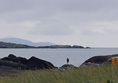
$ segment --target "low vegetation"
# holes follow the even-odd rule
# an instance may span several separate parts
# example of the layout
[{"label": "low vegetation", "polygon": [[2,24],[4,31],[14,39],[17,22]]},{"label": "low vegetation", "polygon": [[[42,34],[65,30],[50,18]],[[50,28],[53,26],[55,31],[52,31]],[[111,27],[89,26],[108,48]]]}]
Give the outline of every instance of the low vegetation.
[{"label": "low vegetation", "polygon": [[20,44],[13,43],[3,42],[0,41],[0,48],[33,48],[33,46],[31,46]]},{"label": "low vegetation", "polygon": [[112,66],[114,65],[109,65],[111,66],[94,67],[88,67],[75,69],[63,70],[43,70],[29,71],[23,72],[20,74],[16,74],[12,75],[14,74],[7,76],[1,76],[0,79],[0,83],[117,83],[118,81],[118,65]]},{"label": "low vegetation", "polygon": [[91,47],[85,47],[76,45],[70,46],[72,45],[57,45],[43,46],[31,46],[23,44],[19,44],[7,42],[4,42],[0,41],[0,48],[54,48],[52,49],[59,48],[83,48],[87,49]]}]

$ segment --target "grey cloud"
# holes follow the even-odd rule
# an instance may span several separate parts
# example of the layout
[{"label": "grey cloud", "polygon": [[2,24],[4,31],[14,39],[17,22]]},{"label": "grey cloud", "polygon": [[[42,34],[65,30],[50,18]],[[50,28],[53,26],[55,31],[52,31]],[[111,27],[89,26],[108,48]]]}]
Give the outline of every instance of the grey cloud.
[{"label": "grey cloud", "polygon": [[[77,26],[79,30],[83,33],[86,33],[91,34],[92,32],[94,34],[98,32],[94,32],[91,28],[86,28],[91,26],[87,24],[89,23],[92,25],[93,22],[98,21],[98,22],[102,20],[107,21],[111,21],[118,20],[118,4],[117,6],[118,1],[116,0],[113,1],[109,0],[0,0],[0,15],[1,21],[5,21],[7,26],[7,24],[8,22],[10,27],[10,23],[14,23],[19,24],[22,22],[29,21],[39,21],[43,24],[39,25],[35,24],[34,26],[38,26],[36,27],[31,27],[35,29],[32,29],[32,33],[39,34],[37,33],[48,35],[66,35],[71,34],[73,33],[73,29],[69,28],[72,26]],[[21,27],[19,28],[23,28],[25,27]],[[87,27],[84,27],[85,26]],[[82,28],[84,29],[81,29]]]},{"label": "grey cloud", "polygon": [[107,34],[105,33],[107,32],[103,29],[81,29],[80,32],[81,30],[81,34],[88,36],[99,36]]},{"label": "grey cloud", "polygon": [[67,26],[68,25],[60,24],[52,24],[54,23],[50,24],[46,23],[48,24],[41,24],[36,26],[38,27],[33,28],[30,32],[29,30],[29,34],[32,34],[39,35],[39,34],[52,36],[65,35],[73,34],[74,30]]},{"label": "grey cloud", "polygon": [[28,0],[0,0],[0,12],[4,12],[3,13],[15,11],[24,10],[31,9],[33,7],[31,1],[30,0],[26,1]]},{"label": "grey cloud", "polygon": [[[109,0],[97,0],[99,1],[93,0],[60,0],[9,0],[11,1],[5,0],[1,0],[0,3],[0,14],[2,14],[1,17],[2,18],[10,22],[14,22],[26,20],[32,20],[36,21],[37,20],[41,21],[45,21],[50,17],[54,17],[56,15],[57,17],[61,15],[64,15],[61,19],[64,17],[68,17],[66,19],[72,18],[73,19],[71,23],[75,22],[77,18],[79,19],[77,21],[81,22],[82,21],[89,21],[93,19],[94,20],[103,20],[101,19],[109,20],[116,19],[118,13],[117,10],[118,7],[117,4],[118,1],[116,0],[113,1]],[[75,14],[76,16],[76,17],[74,16]],[[67,20],[70,21],[72,20]]]},{"label": "grey cloud", "polygon": [[80,30],[81,34],[89,36],[95,36],[108,35],[118,35],[118,27],[117,29],[118,23],[117,25],[118,21],[113,22],[115,21],[111,22],[107,21],[109,22],[103,21],[100,22],[93,22],[93,24],[91,23],[89,23],[85,25],[80,25],[80,27],[78,29]]}]

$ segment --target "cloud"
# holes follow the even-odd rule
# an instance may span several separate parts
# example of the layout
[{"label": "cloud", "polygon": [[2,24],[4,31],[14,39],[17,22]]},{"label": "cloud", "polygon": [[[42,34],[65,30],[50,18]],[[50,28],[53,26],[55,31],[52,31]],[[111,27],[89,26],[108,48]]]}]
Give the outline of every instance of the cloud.
[{"label": "cloud", "polygon": [[[102,40],[106,39],[102,37],[107,37],[111,38],[114,36],[118,36],[118,28],[117,30],[118,22],[118,4],[117,6],[118,0],[71,0],[0,0],[0,25],[1,37],[8,36],[15,36],[13,35],[20,37],[30,38],[31,40],[40,36],[43,40],[44,37],[50,37],[48,38],[44,38],[50,40],[50,38],[54,41],[56,40],[53,38],[59,37],[63,39],[68,38],[68,40],[71,40],[71,42],[79,42],[78,38],[79,39],[84,41],[84,36],[87,40],[87,38],[92,37],[94,38],[99,36],[100,39],[97,40]],[[64,40],[61,42],[66,42],[66,40]],[[73,37],[75,40],[73,41]]]},{"label": "cloud", "polygon": [[[59,15],[58,16],[64,15],[64,17],[66,13],[67,16],[66,17],[68,18],[72,17],[80,19],[79,21],[86,20],[88,18],[88,20],[97,19],[111,19],[117,19],[116,17],[118,13],[117,11],[117,7],[118,7],[116,3],[118,2],[118,1],[114,0],[115,1],[106,0],[102,1],[104,0],[95,1],[97,0],[82,1],[84,0],[63,0],[65,1],[61,0],[57,1],[53,0],[44,0],[46,1],[40,0],[41,1],[36,0],[32,1],[33,0],[19,0],[21,1],[15,0],[10,1],[6,0],[2,0],[0,3],[1,9],[0,13],[2,18],[9,21],[9,22],[14,21],[12,22],[16,21],[31,20],[39,20],[43,21],[51,17]],[[75,15],[77,17],[74,17]],[[89,18],[90,15],[91,18]]]},{"label": "cloud", "polygon": [[48,35],[52,36],[65,35],[69,35],[74,33],[74,30],[67,26],[68,25],[53,23],[55,22],[52,23],[48,22],[50,23],[45,23],[47,24],[43,23],[36,26],[36,27],[29,31],[29,34],[40,35]]},{"label": "cloud", "polygon": [[98,22],[100,21],[96,22],[90,22],[85,24],[87,25],[80,25],[80,28],[78,28],[81,33],[82,34],[88,36],[96,36],[109,35],[118,35],[118,30],[117,25],[118,27],[118,21],[111,21],[113,22],[109,21],[111,22],[107,21],[109,22],[103,21]]}]

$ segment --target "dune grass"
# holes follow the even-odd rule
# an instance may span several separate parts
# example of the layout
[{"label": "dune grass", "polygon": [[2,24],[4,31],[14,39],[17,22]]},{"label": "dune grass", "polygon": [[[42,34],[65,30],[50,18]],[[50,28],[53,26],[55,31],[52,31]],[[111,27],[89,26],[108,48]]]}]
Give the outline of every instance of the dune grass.
[{"label": "dune grass", "polygon": [[93,67],[88,67],[75,69],[63,70],[44,70],[28,71],[24,72],[20,74],[5,76],[1,76],[0,79],[0,83],[118,83],[118,65],[112,66],[114,65],[109,65],[109,66]]}]

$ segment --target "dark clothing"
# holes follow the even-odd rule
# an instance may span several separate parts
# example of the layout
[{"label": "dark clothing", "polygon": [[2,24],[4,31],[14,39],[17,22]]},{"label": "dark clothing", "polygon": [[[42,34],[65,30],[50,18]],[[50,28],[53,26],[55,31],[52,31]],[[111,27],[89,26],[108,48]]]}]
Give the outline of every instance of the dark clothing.
[{"label": "dark clothing", "polygon": [[67,63],[69,63],[69,59],[67,57]]}]

